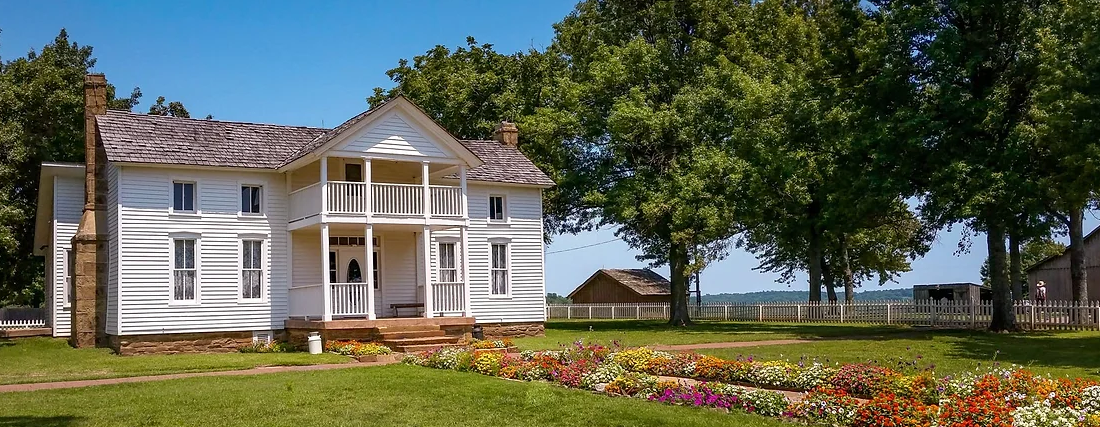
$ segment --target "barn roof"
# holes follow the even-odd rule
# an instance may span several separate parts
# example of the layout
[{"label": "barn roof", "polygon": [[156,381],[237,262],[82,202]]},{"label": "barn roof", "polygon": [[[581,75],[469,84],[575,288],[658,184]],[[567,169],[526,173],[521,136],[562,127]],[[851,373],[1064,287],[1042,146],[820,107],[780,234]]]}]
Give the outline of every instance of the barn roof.
[{"label": "barn roof", "polygon": [[649,269],[599,269],[584,282],[568,295],[571,298],[580,290],[597,277],[603,275],[608,277],[623,286],[640,295],[654,296],[671,294],[671,285],[669,281],[659,274]]},{"label": "barn roof", "polygon": [[[1042,267],[1046,264],[1063,256],[1067,256],[1071,247],[1068,245],[1062,254],[1054,255],[1048,257],[1034,264],[1025,271],[1029,273],[1034,270],[1040,269]],[[1100,236],[1100,227],[1099,226],[1082,238],[1086,245],[1086,249],[1089,241]]]}]

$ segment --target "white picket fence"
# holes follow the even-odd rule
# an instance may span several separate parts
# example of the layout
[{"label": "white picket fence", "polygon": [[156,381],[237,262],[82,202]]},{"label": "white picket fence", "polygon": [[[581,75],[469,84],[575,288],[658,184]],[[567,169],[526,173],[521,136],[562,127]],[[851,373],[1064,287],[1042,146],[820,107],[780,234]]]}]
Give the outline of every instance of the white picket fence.
[{"label": "white picket fence", "polygon": [[[993,307],[991,301],[972,303],[964,301],[901,300],[897,301],[860,301],[848,303],[705,303],[701,305],[689,304],[691,318],[703,320],[814,323],[844,323],[923,326],[946,328],[960,328],[983,329],[988,327],[992,317]],[[1049,301],[1042,304],[1022,301],[1014,304],[1017,326],[1029,330],[1100,330],[1100,303],[1079,304],[1065,301]],[[609,304],[587,304],[547,305],[546,316],[550,320],[573,319],[668,319],[669,303],[613,303]]]},{"label": "white picket fence", "polygon": [[0,330],[10,329],[42,328],[46,327],[46,314],[45,309],[41,308],[25,307],[0,307]]}]

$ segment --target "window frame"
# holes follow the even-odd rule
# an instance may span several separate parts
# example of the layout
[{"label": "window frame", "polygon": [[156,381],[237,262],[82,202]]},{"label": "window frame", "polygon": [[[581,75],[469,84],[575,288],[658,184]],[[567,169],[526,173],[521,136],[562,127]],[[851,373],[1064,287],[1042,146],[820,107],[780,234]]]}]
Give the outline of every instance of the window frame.
[{"label": "window frame", "polygon": [[[511,276],[512,269],[511,256],[511,242],[507,240],[489,240],[489,260],[488,265],[489,277],[488,284],[489,290],[488,294],[489,298],[511,298],[512,283]],[[504,293],[494,293],[494,271],[504,271]],[[499,245],[504,247],[504,267],[494,267],[494,247]]]},{"label": "window frame", "polygon": [[[170,179],[169,199],[168,204],[170,213],[178,215],[197,215],[201,214],[199,195],[200,182],[196,179],[180,178],[175,177]],[[175,207],[175,198],[176,184],[191,185],[192,191],[192,210],[177,210]]]},{"label": "window frame", "polygon": [[[169,244],[168,293],[168,304],[174,306],[200,305],[201,301],[201,237],[196,234],[172,234],[168,240]],[[176,299],[174,290],[175,284],[176,272],[190,270],[194,272],[194,295],[193,299]],[[176,263],[175,246],[177,241],[194,241],[193,258],[193,268],[177,268]]]},{"label": "window frame", "polygon": [[[268,301],[268,287],[267,272],[268,257],[267,252],[269,245],[266,237],[252,236],[241,236],[239,240],[240,244],[238,246],[238,299],[240,303],[263,303]],[[246,270],[251,271],[258,271],[260,284],[258,297],[246,297],[244,291]],[[258,243],[260,252],[259,267],[246,268],[244,256],[244,246],[248,243]]]},{"label": "window frame", "polygon": [[62,294],[63,308],[70,308],[74,300],[75,292],[75,279],[74,250],[71,248],[61,248],[62,258],[62,273],[63,277],[62,284]]},{"label": "window frame", "polygon": [[[436,251],[436,266],[436,280],[440,283],[459,283],[460,279],[458,265],[458,246],[456,242],[447,240],[442,240],[437,242]],[[443,258],[443,246],[449,246],[451,253],[451,267],[444,267]],[[454,280],[443,280],[443,272],[450,272]]]},{"label": "window frame", "polygon": [[[494,193],[488,196],[487,207],[487,221],[494,223],[507,223],[510,219],[509,215],[507,195]],[[493,199],[498,197],[501,201],[500,212],[501,218],[494,218],[493,211]]]},{"label": "window frame", "polygon": [[257,205],[259,212],[246,212],[243,199],[243,193],[241,196],[240,204],[238,212],[239,216],[246,217],[266,217],[266,191],[264,183],[243,182],[239,182],[238,185],[242,192],[246,187],[251,188],[256,188],[259,190],[258,197],[259,201]]}]

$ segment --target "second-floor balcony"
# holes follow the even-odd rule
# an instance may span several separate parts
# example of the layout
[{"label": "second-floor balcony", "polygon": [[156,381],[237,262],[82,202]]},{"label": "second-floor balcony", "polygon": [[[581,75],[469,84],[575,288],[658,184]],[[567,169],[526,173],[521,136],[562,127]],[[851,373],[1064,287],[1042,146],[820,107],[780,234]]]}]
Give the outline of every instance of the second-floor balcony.
[{"label": "second-floor balcony", "polygon": [[294,221],[320,214],[357,215],[377,215],[390,216],[463,218],[465,213],[461,187],[457,186],[379,183],[336,181],[316,183],[291,192],[290,197],[290,220]]}]

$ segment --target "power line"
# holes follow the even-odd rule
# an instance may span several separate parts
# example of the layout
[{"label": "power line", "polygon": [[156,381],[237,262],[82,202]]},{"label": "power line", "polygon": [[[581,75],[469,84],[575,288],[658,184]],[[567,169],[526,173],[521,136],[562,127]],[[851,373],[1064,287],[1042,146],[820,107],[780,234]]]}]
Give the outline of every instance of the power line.
[{"label": "power line", "polygon": [[623,240],[620,238],[616,238],[610,240],[582,246],[566,249],[549,252],[546,253],[547,255],[566,252],[578,250],[613,242],[616,241]]}]

